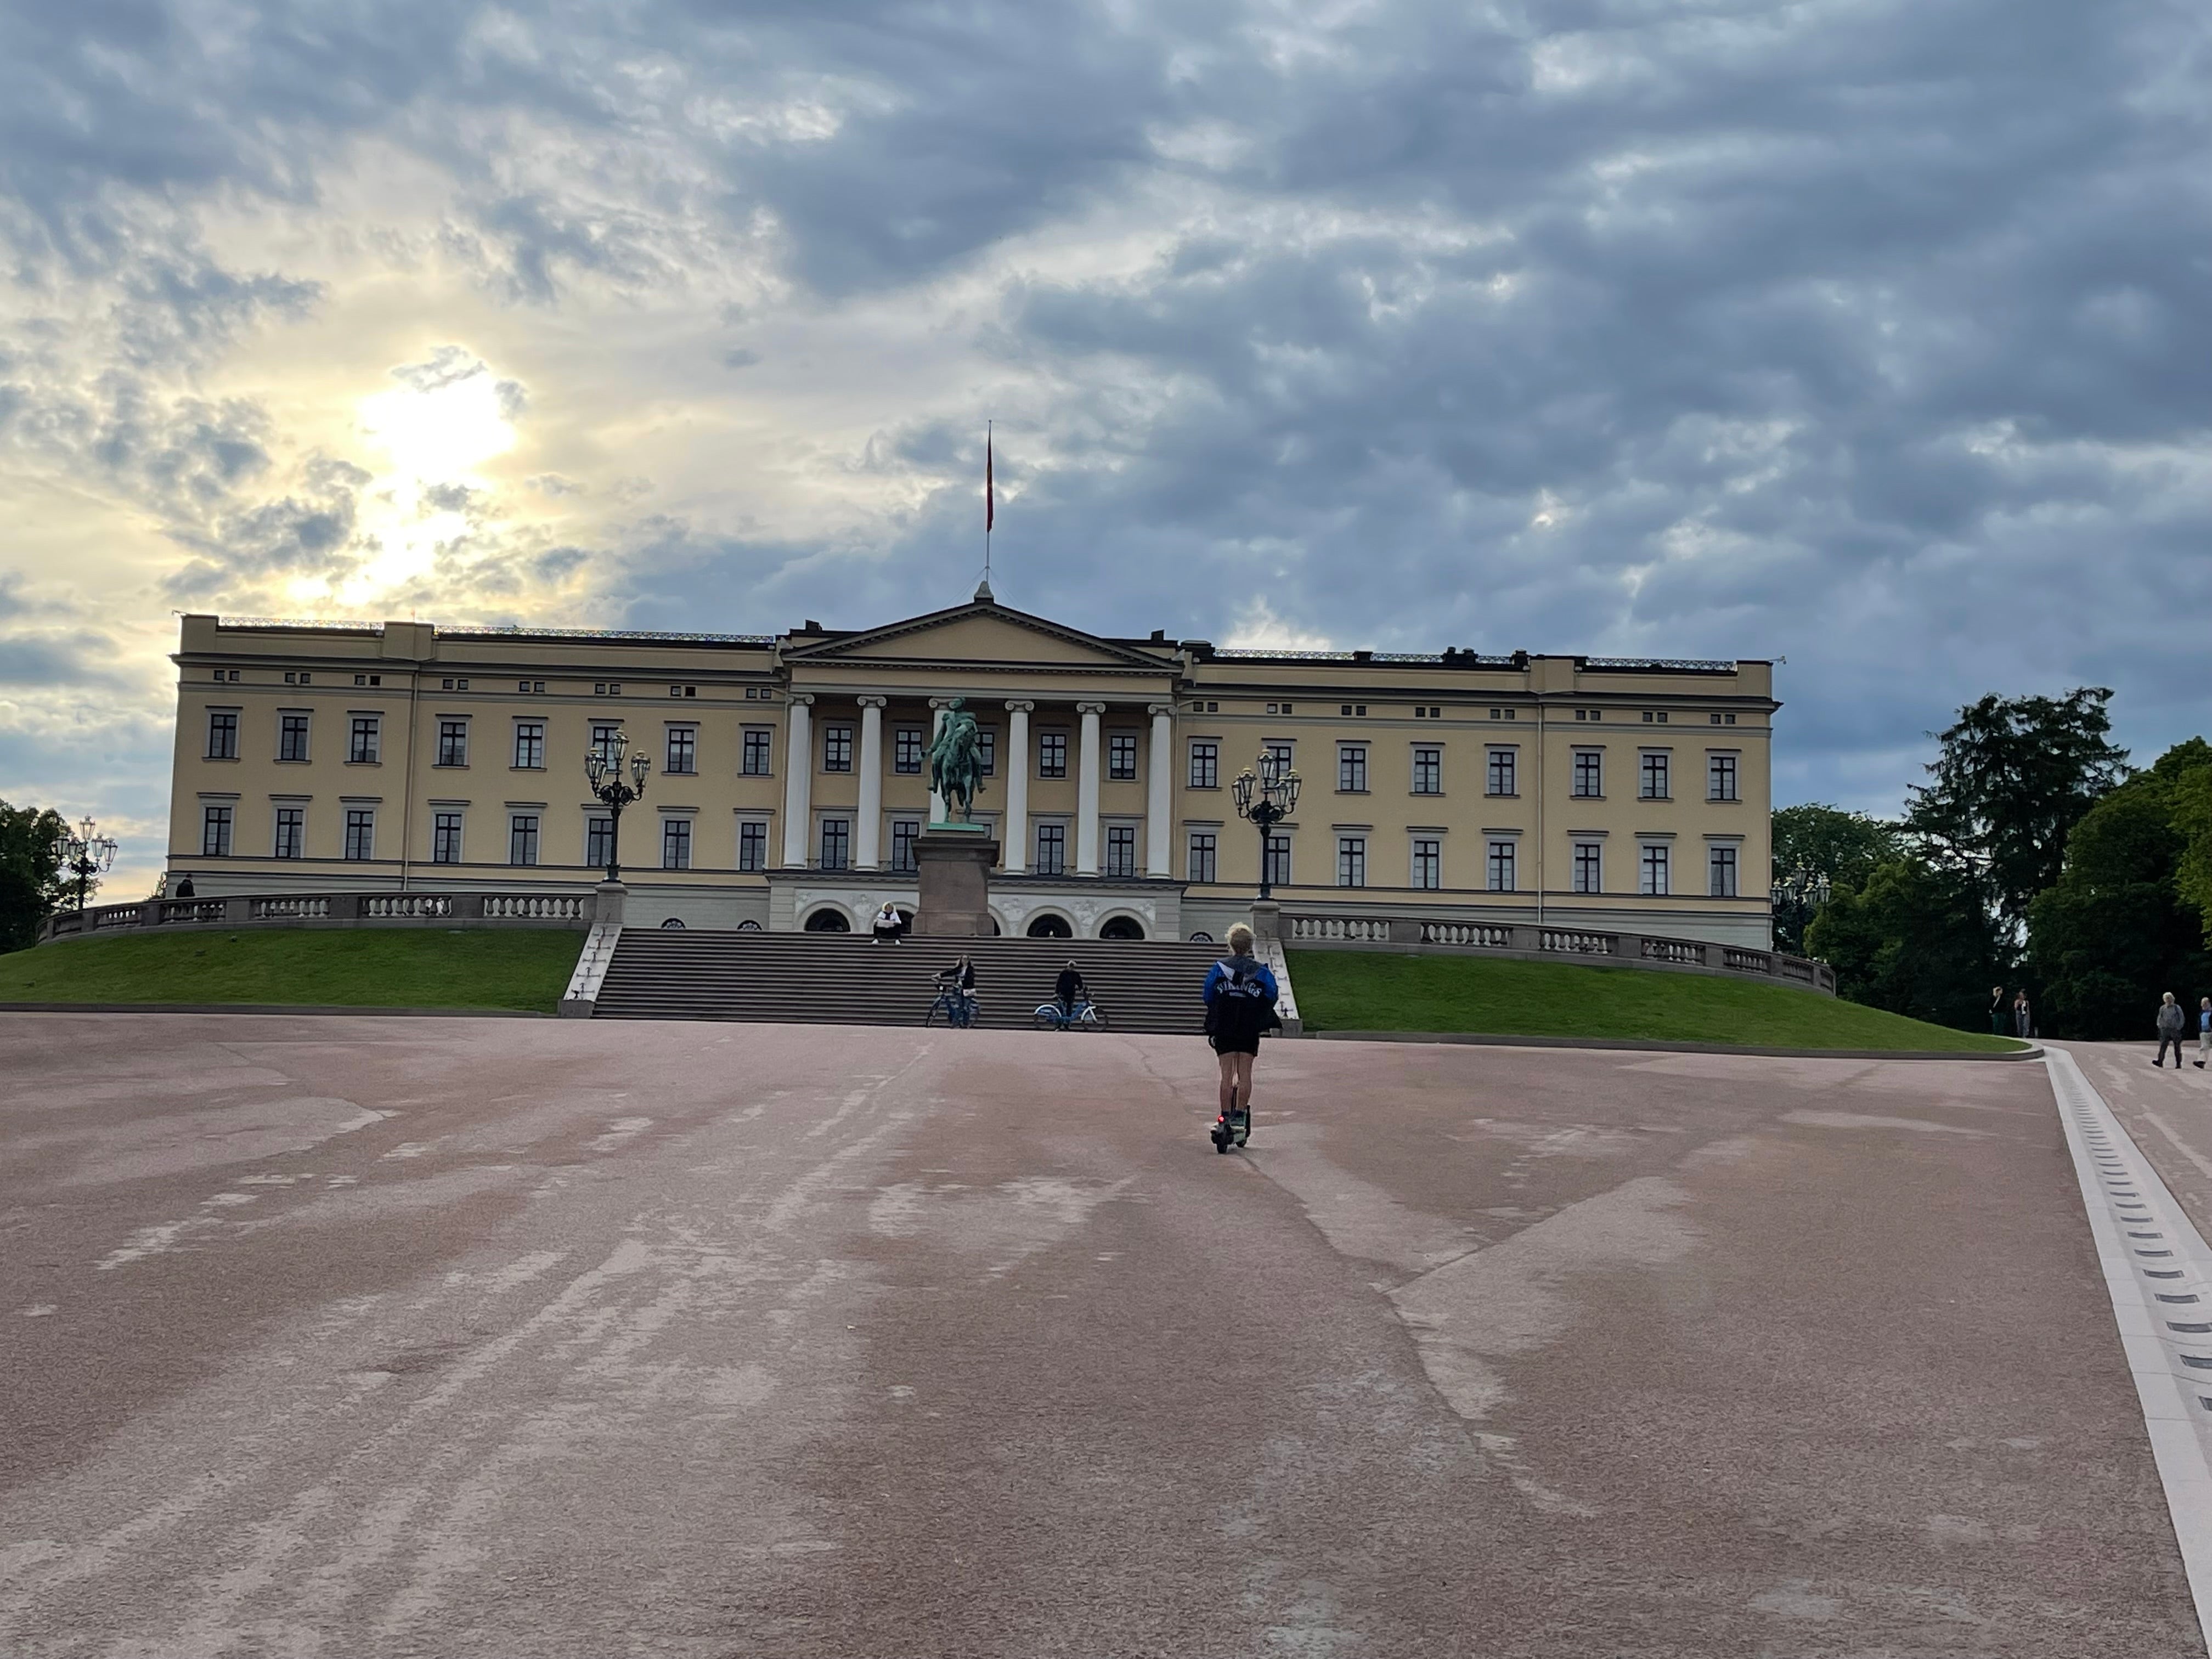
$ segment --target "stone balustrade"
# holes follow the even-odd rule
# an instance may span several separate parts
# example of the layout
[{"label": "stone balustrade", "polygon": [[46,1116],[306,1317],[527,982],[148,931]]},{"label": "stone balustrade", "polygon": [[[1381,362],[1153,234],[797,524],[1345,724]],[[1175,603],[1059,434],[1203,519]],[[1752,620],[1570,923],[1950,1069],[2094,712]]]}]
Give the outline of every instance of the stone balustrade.
[{"label": "stone balustrade", "polygon": [[152,900],[59,912],[41,926],[40,943],[101,934],[181,930],[197,927],[291,926],[347,927],[435,923],[447,926],[588,928],[594,917],[593,895],[490,892],[356,892],[293,893]]},{"label": "stone balustrade", "polygon": [[1298,915],[1285,912],[1280,918],[1282,940],[1290,946],[1370,948],[1412,951],[1490,952],[1530,960],[1561,959],[1730,975],[1756,975],[1796,984],[1825,994],[1835,995],[1835,974],[1827,963],[1775,951],[1681,939],[1569,927],[1422,918]]}]

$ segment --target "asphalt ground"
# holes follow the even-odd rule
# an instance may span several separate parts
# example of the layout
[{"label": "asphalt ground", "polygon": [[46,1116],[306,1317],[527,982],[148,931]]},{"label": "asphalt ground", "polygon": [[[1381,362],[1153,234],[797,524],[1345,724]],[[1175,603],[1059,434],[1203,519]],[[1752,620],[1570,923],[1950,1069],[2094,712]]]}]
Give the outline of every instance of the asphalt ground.
[{"label": "asphalt ground", "polygon": [[2199,1655],[2197,1625],[2042,1066],[1286,1042],[1267,1045],[1252,1147],[1224,1158],[1208,1145],[1213,1066],[1195,1038],[714,1024],[21,1014],[0,1018],[0,1655],[35,1656],[1788,1656]]}]

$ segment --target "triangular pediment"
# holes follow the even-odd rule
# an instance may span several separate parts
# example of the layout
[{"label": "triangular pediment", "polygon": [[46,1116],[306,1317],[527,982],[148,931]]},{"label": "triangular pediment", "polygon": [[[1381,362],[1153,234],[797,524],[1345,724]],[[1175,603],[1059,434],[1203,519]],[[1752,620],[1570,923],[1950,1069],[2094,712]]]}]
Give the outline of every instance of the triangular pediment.
[{"label": "triangular pediment", "polygon": [[971,603],[858,633],[787,646],[786,660],[818,664],[853,662],[995,665],[1027,665],[1064,671],[1093,670],[1173,672],[1176,665],[1175,646],[1164,642],[1147,649],[1104,639],[985,600]]}]

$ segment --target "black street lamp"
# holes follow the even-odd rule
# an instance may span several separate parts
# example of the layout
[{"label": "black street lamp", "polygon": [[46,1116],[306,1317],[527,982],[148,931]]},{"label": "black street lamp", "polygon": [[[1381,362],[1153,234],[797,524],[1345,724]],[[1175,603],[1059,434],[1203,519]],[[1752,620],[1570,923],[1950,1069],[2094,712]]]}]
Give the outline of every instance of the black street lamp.
[{"label": "black street lamp", "polygon": [[1260,837],[1261,873],[1259,896],[1263,901],[1271,897],[1269,841],[1273,830],[1294,812],[1302,781],[1285,755],[1271,748],[1258,757],[1257,771],[1249,768],[1232,780],[1232,794],[1237,812],[1256,826]]},{"label": "black street lamp", "polygon": [[1772,890],[1777,909],[1786,911],[1790,919],[1788,931],[1792,943],[1801,952],[1804,947],[1804,933],[1811,921],[1832,896],[1830,876],[1802,864],[1774,880]]},{"label": "black street lamp", "polygon": [[90,879],[112,869],[119,846],[112,837],[97,833],[94,821],[88,815],[75,830],[65,834],[62,843],[63,867],[75,875],[77,890],[76,908],[81,913],[86,908]]},{"label": "black street lamp", "polygon": [[605,880],[611,884],[619,881],[619,821],[623,808],[642,799],[649,765],[648,757],[642,749],[629,757],[630,782],[623,781],[623,757],[628,746],[627,734],[618,730],[607,744],[591,746],[584,758],[588,783],[592,793],[612,814]]}]

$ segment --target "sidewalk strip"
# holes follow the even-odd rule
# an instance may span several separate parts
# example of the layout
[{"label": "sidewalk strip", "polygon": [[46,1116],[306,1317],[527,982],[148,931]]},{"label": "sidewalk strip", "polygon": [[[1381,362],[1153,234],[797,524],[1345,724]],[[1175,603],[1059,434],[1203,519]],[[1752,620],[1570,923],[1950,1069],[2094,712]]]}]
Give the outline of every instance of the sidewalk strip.
[{"label": "sidewalk strip", "polygon": [[2212,1650],[2212,1251],[2070,1054],[2052,1048],[2046,1062],[2125,1355],[2133,1377],[2208,1650]]}]

